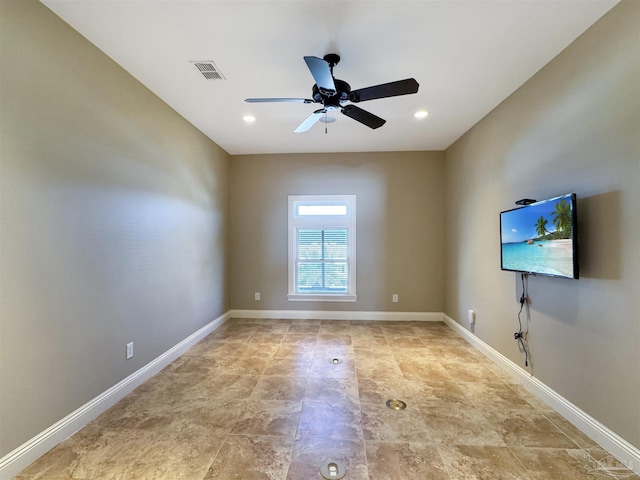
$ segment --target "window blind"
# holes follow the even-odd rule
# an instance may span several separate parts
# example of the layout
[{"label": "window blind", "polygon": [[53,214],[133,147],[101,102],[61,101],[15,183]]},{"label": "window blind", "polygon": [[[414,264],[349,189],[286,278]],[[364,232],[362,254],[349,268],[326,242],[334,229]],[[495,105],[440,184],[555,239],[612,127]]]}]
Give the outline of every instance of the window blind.
[{"label": "window blind", "polygon": [[296,239],[297,244],[296,273],[296,288],[299,293],[347,293],[348,285],[348,229],[343,228],[335,229],[298,229]]}]

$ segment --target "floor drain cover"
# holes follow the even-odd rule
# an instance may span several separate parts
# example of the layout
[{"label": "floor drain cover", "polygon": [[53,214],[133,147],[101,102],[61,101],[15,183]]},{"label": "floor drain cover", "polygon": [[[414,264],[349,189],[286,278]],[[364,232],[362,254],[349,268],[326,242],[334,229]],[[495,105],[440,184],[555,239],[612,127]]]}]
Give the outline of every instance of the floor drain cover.
[{"label": "floor drain cover", "polygon": [[404,401],[396,399],[389,399],[391,400],[387,400],[386,405],[388,407],[391,409],[396,410],[401,410],[406,409],[407,405]]},{"label": "floor drain cover", "polygon": [[341,364],[342,362],[342,360],[338,358],[332,358],[331,360],[330,358],[330,363],[335,364]]},{"label": "floor drain cover", "polygon": [[331,480],[335,479],[338,480],[343,478],[346,474],[346,469],[345,465],[340,462],[332,460],[326,460],[320,468],[320,472],[323,478]]}]

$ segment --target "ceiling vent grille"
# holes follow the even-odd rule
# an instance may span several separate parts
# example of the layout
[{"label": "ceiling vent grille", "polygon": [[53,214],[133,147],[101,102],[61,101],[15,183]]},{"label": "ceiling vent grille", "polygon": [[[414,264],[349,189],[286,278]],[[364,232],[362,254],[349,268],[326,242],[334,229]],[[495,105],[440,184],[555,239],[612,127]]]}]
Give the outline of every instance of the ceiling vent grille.
[{"label": "ceiling vent grille", "polygon": [[213,61],[193,61],[190,63],[194,64],[194,65],[206,80],[227,80],[224,76],[220,71]]}]

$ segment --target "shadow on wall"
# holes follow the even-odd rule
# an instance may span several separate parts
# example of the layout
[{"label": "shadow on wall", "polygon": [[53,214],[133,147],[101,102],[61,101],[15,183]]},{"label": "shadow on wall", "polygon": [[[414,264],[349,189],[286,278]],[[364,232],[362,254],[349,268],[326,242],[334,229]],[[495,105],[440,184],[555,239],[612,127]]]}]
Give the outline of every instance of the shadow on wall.
[{"label": "shadow on wall", "polygon": [[621,275],[621,230],[620,191],[612,191],[605,193],[579,198],[577,207],[578,219],[580,276],[585,278],[602,279],[619,279]]},{"label": "shadow on wall", "polygon": [[[539,312],[546,316],[562,321],[562,323],[573,324],[577,323],[580,311],[579,304],[579,289],[577,283],[581,280],[576,280],[543,276],[530,276],[528,282],[528,294],[530,306],[531,316],[535,318],[535,312]],[[517,285],[516,290],[521,292],[521,285]],[[520,282],[519,274],[516,279],[517,284]]]},{"label": "shadow on wall", "polygon": [[[621,246],[621,228],[620,191],[614,191],[585,197],[578,197],[578,221],[580,277],[586,279],[615,280],[620,278],[621,262],[620,252]],[[576,280],[539,276],[530,276],[528,293],[532,310],[561,319],[566,323],[576,323],[578,314],[579,285],[580,279]],[[515,274],[515,286],[516,298],[519,299],[522,292],[520,274]]]}]

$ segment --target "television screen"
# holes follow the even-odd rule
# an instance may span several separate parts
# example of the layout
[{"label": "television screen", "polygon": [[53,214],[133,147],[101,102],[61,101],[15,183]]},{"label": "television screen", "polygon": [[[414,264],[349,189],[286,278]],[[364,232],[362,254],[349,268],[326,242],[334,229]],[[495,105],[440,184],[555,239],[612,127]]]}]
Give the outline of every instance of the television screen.
[{"label": "television screen", "polygon": [[501,270],[568,278],[579,278],[577,250],[576,194],[567,194],[500,213],[501,245]]}]

